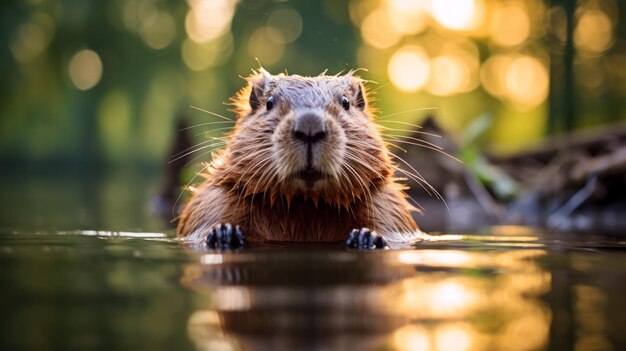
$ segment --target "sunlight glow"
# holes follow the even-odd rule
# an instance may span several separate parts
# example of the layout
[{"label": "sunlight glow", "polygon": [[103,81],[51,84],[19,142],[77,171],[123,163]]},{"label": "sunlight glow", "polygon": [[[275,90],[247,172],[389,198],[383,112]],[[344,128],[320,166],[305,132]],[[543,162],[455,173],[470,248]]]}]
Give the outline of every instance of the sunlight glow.
[{"label": "sunlight glow", "polygon": [[221,36],[230,29],[231,22],[234,15],[236,2],[235,0],[194,0],[189,2],[191,8],[185,19],[185,29],[190,39],[197,43],[205,43]]},{"label": "sunlight glow", "polygon": [[432,7],[432,16],[438,23],[447,28],[455,30],[470,30],[476,28],[479,23],[477,7],[477,0],[433,0]]},{"label": "sunlight glow", "polygon": [[390,12],[389,14],[392,19],[391,25],[397,32],[406,35],[413,35],[423,32],[429,24],[428,11],[428,3],[424,0],[387,0]]},{"label": "sunlight glow", "polygon": [[[476,263],[473,257],[465,252],[458,250],[449,250],[445,251],[437,250],[422,250],[418,251],[405,251],[400,253],[398,257],[399,261],[405,264],[430,266],[439,267],[473,267]],[[463,236],[459,236],[459,240],[461,240]]]},{"label": "sunlight glow", "polygon": [[463,351],[468,350],[471,345],[471,334],[466,330],[460,327],[452,325],[445,325],[435,330],[436,350],[447,351]]},{"label": "sunlight glow", "polygon": [[438,301],[442,309],[445,310],[456,311],[468,305],[472,305],[470,303],[473,299],[473,293],[467,289],[464,285],[451,281],[436,286],[432,298]]},{"label": "sunlight glow", "polygon": [[252,303],[249,289],[242,287],[219,287],[211,291],[212,305],[217,309],[223,311],[237,311],[250,309]]},{"label": "sunlight glow", "polygon": [[200,257],[200,263],[204,265],[218,265],[223,263],[223,255],[219,254],[205,254]]},{"label": "sunlight glow", "polygon": [[392,83],[401,90],[408,92],[417,91],[424,87],[428,81],[430,74],[431,66],[429,58],[426,52],[421,48],[417,46],[408,45],[397,50],[390,59],[388,65],[388,73]]},{"label": "sunlight glow", "polygon": [[431,349],[428,330],[421,326],[411,325],[407,325],[395,331],[393,335],[393,343],[395,347],[400,350],[427,351]]}]

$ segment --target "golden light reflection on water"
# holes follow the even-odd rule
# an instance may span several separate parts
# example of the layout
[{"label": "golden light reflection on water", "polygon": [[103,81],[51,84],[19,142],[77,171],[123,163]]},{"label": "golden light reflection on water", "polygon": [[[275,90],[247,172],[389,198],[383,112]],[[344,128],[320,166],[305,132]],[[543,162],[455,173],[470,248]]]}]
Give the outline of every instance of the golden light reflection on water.
[{"label": "golden light reflection on water", "polygon": [[313,342],[322,349],[343,349],[347,347],[361,349],[428,350],[481,350],[486,348],[524,350],[541,349],[547,345],[551,318],[550,311],[539,297],[550,290],[552,275],[537,263],[546,254],[543,250],[482,251],[422,249],[418,250],[395,250],[365,255],[337,252],[339,261],[334,262],[334,252],[269,253],[258,262],[252,254],[207,254],[200,258],[201,263],[186,266],[183,284],[206,298],[199,309],[189,317],[188,330],[198,349],[205,349],[219,344],[227,349],[238,349],[245,346],[252,349],[270,349],[278,347],[301,348]]}]

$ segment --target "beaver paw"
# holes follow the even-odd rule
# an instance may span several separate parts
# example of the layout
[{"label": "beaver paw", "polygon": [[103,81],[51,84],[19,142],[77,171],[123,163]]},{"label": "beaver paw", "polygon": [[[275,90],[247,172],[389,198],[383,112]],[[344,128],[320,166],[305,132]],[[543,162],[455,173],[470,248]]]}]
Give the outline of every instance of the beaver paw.
[{"label": "beaver paw", "polygon": [[383,237],[375,232],[370,230],[366,228],[359,229],[353,229],[350,233],[346,242],[346,246],[349,248],[362,250],[363,249],[382,249],[387,247],[386,243]]},{"label": "beaver paw", "polygon": [[207,238],[206,243],[208,248],[223,250],[235,249],[243,247],[245,243],[244,235],[239,225],[234,227],[229,223],[225,224],[221,223],[210,229]]}]

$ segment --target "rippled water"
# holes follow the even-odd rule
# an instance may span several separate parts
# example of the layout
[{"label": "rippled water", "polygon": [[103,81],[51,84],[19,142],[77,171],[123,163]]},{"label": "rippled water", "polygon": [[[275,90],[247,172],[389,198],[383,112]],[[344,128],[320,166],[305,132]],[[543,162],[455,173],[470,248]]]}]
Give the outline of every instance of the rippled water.
[{"label": "rippled water", "polygon": [[540,349],[615,350],[626,349],[626,301],[626,242],[614,238],[592,235],[540,233],[524,227],[495,227],[481,234],[428,236],[415,249],[362,252],[316,247],[255,248],[229,253],[194,250],[159,233],[65,232],[46,234],[4,232],[0,237],[0,284],[2,349],[119,350],[232,350],[325,349],[354,350],[536,350]]}]

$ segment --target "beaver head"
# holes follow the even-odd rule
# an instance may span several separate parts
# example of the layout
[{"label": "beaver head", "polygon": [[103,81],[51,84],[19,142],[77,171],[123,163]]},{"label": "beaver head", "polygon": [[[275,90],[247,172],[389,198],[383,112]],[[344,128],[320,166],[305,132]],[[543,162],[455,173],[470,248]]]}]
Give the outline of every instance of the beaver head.
[{"label": "beaver head", "polygon": [[386,180],[391,173],[389,156],[378,130],[372,120],[362,80],[351,72],[345,75],[306,77],[295,75],[272,75],[261,69],[247,78],[249,84],[233,99],[238,118],[227,147],[212,165],[212,172],[220,184],[228,184],[245,195],[262,194],[272,202],[281,196],[289,201],[295,196],[311,197],[316,203],[320,199],[330,204],[346,205],[370,194],[371,190]]}]

